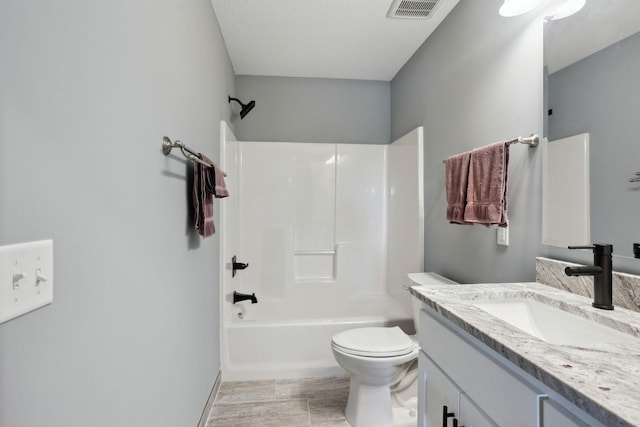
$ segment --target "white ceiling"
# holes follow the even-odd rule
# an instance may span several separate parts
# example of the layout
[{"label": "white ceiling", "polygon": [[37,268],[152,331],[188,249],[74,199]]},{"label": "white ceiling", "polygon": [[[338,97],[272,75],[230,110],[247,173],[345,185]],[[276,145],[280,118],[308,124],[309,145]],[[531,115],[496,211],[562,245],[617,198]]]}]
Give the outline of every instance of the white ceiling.
[{"label": "white ceiling", "polygon": [[242,75],[282,76],[374,80],[390,81],[460,0],[441,0],[428,19],[417,20],[386,18],[393,0],[211,0],[236,74]]}]

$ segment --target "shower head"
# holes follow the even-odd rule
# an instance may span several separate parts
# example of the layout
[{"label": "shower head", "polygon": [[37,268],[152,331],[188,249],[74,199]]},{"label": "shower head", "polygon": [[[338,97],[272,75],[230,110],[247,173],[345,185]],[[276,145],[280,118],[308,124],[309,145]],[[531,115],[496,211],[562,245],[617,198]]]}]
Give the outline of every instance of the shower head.
[{"label": "shower head", "polygon": [[242,108],[240,112],[240,118],[243,119],[255,106],[255,101],[253,100],[246,104],[243,104],[239,99],[229,96],[228,98],[228,102],[234,101],[238,102],[241,106]]},{"label": "shower head", "polygon": [[244,105],[240,113],[241,119],[249,113],[255,106],[255,101],[253,100],[251,100],[248,104]]}]

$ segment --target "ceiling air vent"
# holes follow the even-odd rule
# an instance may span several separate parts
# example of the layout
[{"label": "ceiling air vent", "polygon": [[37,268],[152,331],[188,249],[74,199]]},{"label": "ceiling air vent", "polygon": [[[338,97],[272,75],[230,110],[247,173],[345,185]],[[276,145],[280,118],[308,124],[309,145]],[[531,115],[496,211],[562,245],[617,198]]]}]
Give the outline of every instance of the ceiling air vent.
[{"label": "ceiling air vent", "polygon": [[413,19],[426,19],[430,17],[437,6],[442,0],[394,0],[387,15],[390,18]]}]

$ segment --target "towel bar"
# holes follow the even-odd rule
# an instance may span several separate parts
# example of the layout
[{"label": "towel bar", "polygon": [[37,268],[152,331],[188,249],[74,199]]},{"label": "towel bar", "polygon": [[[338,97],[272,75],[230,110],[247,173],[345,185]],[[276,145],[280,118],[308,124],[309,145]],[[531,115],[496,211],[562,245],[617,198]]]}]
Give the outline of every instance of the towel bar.
[{"label": "towel bar", "polygon": [[[173,148],[179,148],[184,156],[186,158],[193,161],[201,164],[210,168],[214,168],[214,164],[211,164],[203,160],[198,157],[198,153],[193,150],[180,141],[178,140],[172,142],[168,136],[163,136],[162,151],[165,156],[170,154]],[[224,174],[225,178],[227,176],[225,172]]]},{"label": "towel bar", "polygon": [[[508,145],[509,144],[521,143],[530,146],[530,148],[534,148],[538,146],[539,142],[539,136],[536,134],[532,134],[528,137],[518,137],[508,141],[506,141]],[[445,160],[442,160],[442,163],[445,163]]]},{"label": "towel bar", "polygon": [[528,137],[519,137],[514,139],[510,141],[508,141],[508,144],[511,144],[520,143],[528,145],[532,148],[537,147],[537,146],[539,142],[539,136],[536,134],[532,134]]}]

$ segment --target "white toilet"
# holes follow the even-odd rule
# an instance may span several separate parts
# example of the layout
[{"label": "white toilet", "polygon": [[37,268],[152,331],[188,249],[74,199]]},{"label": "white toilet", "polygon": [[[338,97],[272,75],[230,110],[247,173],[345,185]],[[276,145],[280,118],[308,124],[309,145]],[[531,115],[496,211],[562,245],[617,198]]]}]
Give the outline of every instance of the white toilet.
[{"label": "white toilet", "polygon": [[[417,425],[417,363],[419,348],[416,336],[410,336],[397,327],[370,327],[347,330],[334,335],[332,339],[332,350],[337,363],[351,375],[349,395],[345,415],[349,423],[354,427],[408,427]],[[457,283],[434,273],[413,273],[408,276],[415,286],[439,286]],[[417,332],[420,303],[414,297],[413,302],[413,312],[414,324]]]}]

